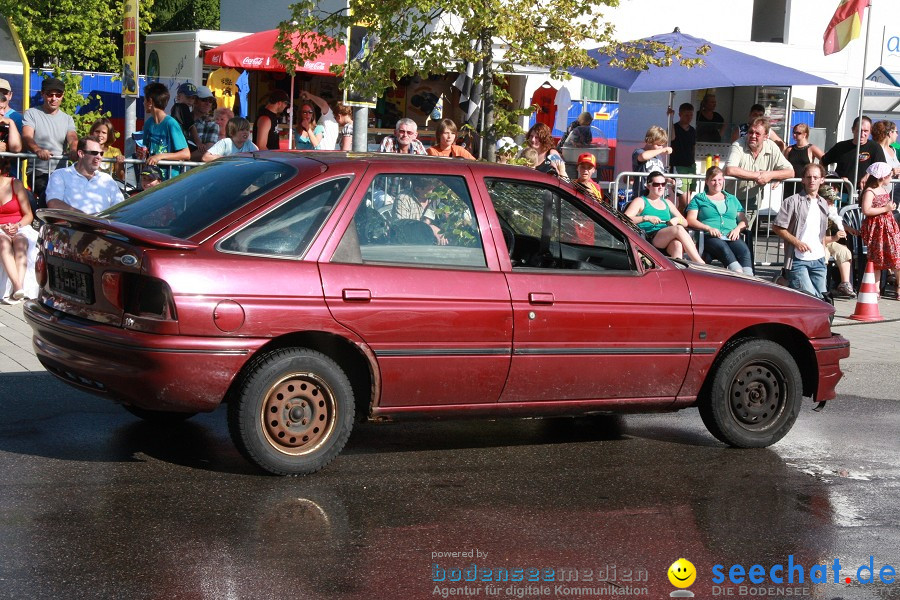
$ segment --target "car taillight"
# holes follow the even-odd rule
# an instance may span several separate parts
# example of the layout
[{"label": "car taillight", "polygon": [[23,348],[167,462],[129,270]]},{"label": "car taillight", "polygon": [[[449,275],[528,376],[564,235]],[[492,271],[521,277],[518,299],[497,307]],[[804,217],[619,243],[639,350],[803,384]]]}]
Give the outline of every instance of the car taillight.
[{"label": "car taillight", "polygon": [[173,324],[177,319],[172,292],[167,283],[159,278],[135,273],[127,273],[116,271],[107,271],[102,274],[101,279],[102,292],[105,299],[124,312],[123,325],[127,328],[145,331],[160,332],[167,329],[166,324]]},{"label": "car taillight", "polygon": [[174,301],[171,290],[166,282],[157,278],[144,275],[128,274],[125,281],[124,292],[125,312],[136,317],[169,320],[176,320]]},{"label": "car taillight", "polygon": [[115,271],[107,271],[102,274],[101,280],[102,292],[105,298],[114,306],[124,311],[122,299],[122,285],[123,273]]},{"label": "car taillight", "polygon": [[46,265],[44,258],[43,253],[38,253],[38,254],[34,264],[36,280],[41,288],[45,287],[48,277]]}]

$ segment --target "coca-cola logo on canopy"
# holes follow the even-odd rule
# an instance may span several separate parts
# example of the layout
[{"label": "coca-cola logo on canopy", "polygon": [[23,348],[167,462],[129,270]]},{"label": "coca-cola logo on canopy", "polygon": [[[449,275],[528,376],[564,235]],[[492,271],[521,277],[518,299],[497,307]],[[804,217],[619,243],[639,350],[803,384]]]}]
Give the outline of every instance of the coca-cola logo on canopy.
[{"label": "coca-cola logo on canopy", "polygon": [[241,62],[242,67],[248,68],[262,66],[264,59],[261,57],[244,57]]},{"label": "coca-cola logo on canopy", "polygon": [[324,62],[320,61],[313,62],[306,60],[304,66],[304,70],[315,71],[322,71],[326,70],[326,66]]}]

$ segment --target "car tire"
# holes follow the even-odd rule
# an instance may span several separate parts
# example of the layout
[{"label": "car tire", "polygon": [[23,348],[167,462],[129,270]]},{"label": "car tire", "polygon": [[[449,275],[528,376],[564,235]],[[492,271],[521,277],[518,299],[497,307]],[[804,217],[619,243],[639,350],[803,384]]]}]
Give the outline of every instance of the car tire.
[{"label": "car tire", "polygon": [[173,424],[181,422],[195,416],[197,412],[187,412],[161,411],[145,409],[129,405],[122,405],[126,410],[133,415],[147,422],[160,425]]},{"label": "car tire", "polygon": [[744,448],[767,447],[777,442],[788,433],[797,418],[802,398],[802,383],[800,371],[795,361],[783,346],[768,340],[751,339],[739,342],[724,351],[725,353],[714,370],[708,392],[699,405],[700,415],[710,433],[719,440],[734,447]]},{"label": "car tire", "polygon": [[265,354],[252,363],[240,382],[235,399],[229,402],[228,420],[231,437],[241,453],[251,462],[269,473],[280,475],[302,475],[314,473],[329,463],[343,448],[352,430],[355,407],[352,387],[346,374],[336,362],[322,353],[303,348],[288,348]]}]

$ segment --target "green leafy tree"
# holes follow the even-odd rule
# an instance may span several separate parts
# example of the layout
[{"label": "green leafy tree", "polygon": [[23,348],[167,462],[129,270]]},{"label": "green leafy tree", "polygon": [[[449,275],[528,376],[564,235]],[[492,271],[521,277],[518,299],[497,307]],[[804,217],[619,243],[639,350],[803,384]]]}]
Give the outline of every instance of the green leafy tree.
[{"label": "green leafy tree", "polygon": [[51,75],[63,81],[65,85],[64,95],[59,108],[73,117],[79,138],[89,134],[91,125],[98,119],[102,117],[111,118],[111,112],[103,109],[102,98],[99,94],[95,94],[94,98],[98,103],[97,108],[91,111],[78,114],[80,108],[91,101],[91,96],[86,97],[80,94],[82,75],[59,70],[55,70]]},{"label": "green leafy tree", "polygon": [[[619,5],[619,0],[385,0],[374,2],[351,0],[352,12],[322,13],[316,0],[302,0],[292,6],[292,19],[281,23],[282,42],[277,45],[279,59],[288,66],[300,64],[343,40],[348,27],[363,24],[376,40],[365,64],[351,62],[344,73],[343,87],[350,86],[366,95],[377,98],[404,76],[438,74],[459,70],[463,60],[485,65],[478,77],[483,87],[484,129],[489,160],[493,158],[494,146],[491,142],[499,135],[521,131],[516,124],[519,115],[532,110],[514,111],[510,105],[511,99],[503,89],[504,73],[514,73],[516,64],[546,67],[553,77],[567,77],[565,69],[575,66],[596,66],[584,48],[606,46],[611,56],[618,49],[626,53],[619,66],[640,70],[677,61],[689,66],[700,62],[681,58],[679,49],[657,44],[630,45],[614,42],[612,24],[605,21],[601,10]],[[293,48],[287,41],[292,32],[314,31],[330,37],[311,41],[299,48]],[[502,51],[498,62],[495,49]]]},{"label": "green leafy tree", "polygon": [[155,0],[154,7],[155,14],[154,31],[190,31],[200,29],[218,30],[220,25],[220,9],[219,0]]},{"label": "green leafy tree", "polygon": [[[73,70],[118,72],[121,64],[123,0],[31,0],[24,2],[17,0],[0,0],[0,13],[11,18],[17,30],[32,68],[55,68]],[[142,34],[150,32],[153,19],[153,0],[140,0],[140,29]]]}]

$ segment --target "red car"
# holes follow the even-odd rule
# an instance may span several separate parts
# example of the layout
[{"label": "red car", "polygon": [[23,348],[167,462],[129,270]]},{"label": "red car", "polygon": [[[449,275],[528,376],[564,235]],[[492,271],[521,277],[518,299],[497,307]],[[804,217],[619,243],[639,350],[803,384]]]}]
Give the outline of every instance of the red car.
[{"label": "red car", "polygon": [[280,474],[307,474],[320,469],[341,452],[358,413],[368,418],[480,416],[485,418],[676,410],[696,405],[711,434],[732,447],[761,447],[775,443],[790,431],[805,396],[820,402],[832,399],[850,343],[829,330],[833,307],[804,294],[719,269],[670,260],[644,240],[626,218],[587,200],[567,182],[521,167],[445,159],[327,153],[264,152],[216,160],[94,216],[45,209],[37,268],[42,294],[24,307],[38,357],[48,370],[70,384],[108,397],[145,419],[181,419],[227,402],[230,433],[244,455],[264,470]]}]

